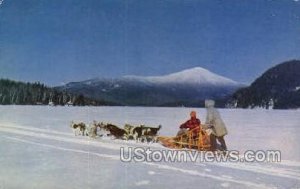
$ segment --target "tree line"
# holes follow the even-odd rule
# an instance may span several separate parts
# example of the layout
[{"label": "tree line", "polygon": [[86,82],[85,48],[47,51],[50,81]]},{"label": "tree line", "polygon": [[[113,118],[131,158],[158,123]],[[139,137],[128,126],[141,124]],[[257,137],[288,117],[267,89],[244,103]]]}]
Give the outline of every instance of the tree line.
[{"label": "tree line", "polygon": [[99,101],[87,98],[83,94],[75,95],[65,91],[60,91],[50,87],[45,86],[45,85],[38,82],[32,83],[27,82],[27,83],[15,81],[7,79],[0,79],[0,105],[8,105],[12,104],[21,105],[72,105],[76,106],[91,105],[107,105],[107,102]]}]

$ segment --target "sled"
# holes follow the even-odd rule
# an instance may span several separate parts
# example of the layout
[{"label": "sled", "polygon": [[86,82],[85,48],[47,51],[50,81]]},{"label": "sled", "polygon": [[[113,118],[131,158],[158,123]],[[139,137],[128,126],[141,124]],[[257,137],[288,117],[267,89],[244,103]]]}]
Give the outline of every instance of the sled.
[{"label": "sled", "polygon": [[164,146],[168,148],[177,149],[194,149],[202,151],[209,151],[211,148],[210,142],[210,138],[206,131],[201,128],[201,126],[190,130],[183,134],[179,136],[172,137],[164,136],[159,136],[158,139],[159,143]]}]

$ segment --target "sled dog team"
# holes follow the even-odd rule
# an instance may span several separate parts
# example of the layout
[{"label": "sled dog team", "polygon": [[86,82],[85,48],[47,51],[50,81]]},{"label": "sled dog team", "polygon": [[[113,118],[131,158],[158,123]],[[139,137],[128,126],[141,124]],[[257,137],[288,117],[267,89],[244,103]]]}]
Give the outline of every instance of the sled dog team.
[{"label": "sled dog team", "polygon": [[76,123],[72,121],[70,125],[70,126],[73,130],[75,136],[80,135],[84,136],[88,136],[92,138],[101,137],[105,135],[103,134],[98,135],[98,131],[103,131],[105,132],[107,136],[111,136],[112,138],[117,139],[134,140],[138,142],[157,142],[157,138],[158,132],[161,128],[161,124],[157,127],[151,127],[143,125],[136,126],[128,124],[125,124],[124,129],[112,124],[94,121],[93,122],[92,124],[88,125],[82,122]]},{"label": "sled dog team", "polygon": [[[71,127],[73,130],[75,135],[79,135],[88,136],[92,138],[97,137],[97,129],[103,130],[109,133],[107,134],[117,139],[133,140],[143,142],[157,142],[158,131],[161,129],[161,124],[157,127],[149,127],[144,125],[136,126],[125,124],[124,128],[121,128],[115,125],[109,123],[105,124],[102,122],[97,122],[95,121],[89,126],[82,122],[78,123],[71,122]],[[196,135],[201,131],[206,132],[209,136],[210,141],[211,151],[220,150],[226,151],[227,147],[224,138],[224,136],[228,134],[227,129],[217,109],[214,108],[215,102],[212,100],[205,100],[205,105],[207,112],[205,124],[201,124],[201,121],[197,118],[195,110],[190,112],[190,119],[184,123],[180,125],[180,129],[177,134],[177,136],[184,135],[191,129]]]}]

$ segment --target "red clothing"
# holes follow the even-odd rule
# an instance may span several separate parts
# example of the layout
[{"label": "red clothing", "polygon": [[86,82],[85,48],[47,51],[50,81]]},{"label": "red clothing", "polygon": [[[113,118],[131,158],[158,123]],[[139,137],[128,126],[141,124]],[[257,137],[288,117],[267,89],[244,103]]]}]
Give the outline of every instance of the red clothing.
[{"label": "red clothing", "polygon": [[191,118],[191,119],[187,121],[180,126],[181,129],[185,128],[190,130],[195,128],[201,125],[201,121],[199,119],[195,118]]}]

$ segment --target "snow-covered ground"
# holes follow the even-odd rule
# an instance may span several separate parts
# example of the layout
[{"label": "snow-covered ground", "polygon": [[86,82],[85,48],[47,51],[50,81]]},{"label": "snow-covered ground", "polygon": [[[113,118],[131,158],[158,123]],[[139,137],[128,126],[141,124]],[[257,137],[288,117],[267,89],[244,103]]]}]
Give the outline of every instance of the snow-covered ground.
[{"label": "snow-covered ground", "polygon": [[[39,188],[47,189],[60,188],[152,188],[285,188],[300,188],[300,150],[299,146],[300,120],[300,110],[247,110],[225,109],[220,111],[229,131],[226,141],[229,148],[243,152],[250,150],[281,150],[282,163],[241,163],[225,162],[221,163],[213,162],[184,162],[180,163],[164,162],[137,162],[125,163],[120,161],[120,147],[139,146],[152,149],[165,149],[159,144],[138,144],[132,141],[123,141],[97,138],[93,140],[86,137],[74,136],[69,126],[70,120],[81,121],[90,123],[94,120],[109,122],[122,126],[126,123],[137,124],[143,124],[155,126],[163,125],[159,135],[175,135],[179,124],[186,120],[192,108],[154,108],[132,107],[57,107],[35,106],[0,106],[0,189],[22,188],[26,189]],[[201,120],[205,120],[205,109],[196,109]]]}]

